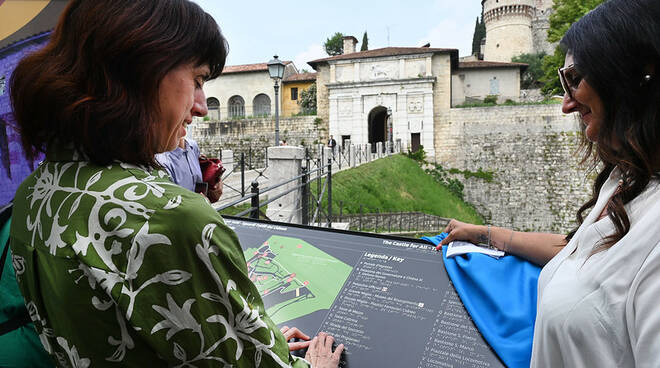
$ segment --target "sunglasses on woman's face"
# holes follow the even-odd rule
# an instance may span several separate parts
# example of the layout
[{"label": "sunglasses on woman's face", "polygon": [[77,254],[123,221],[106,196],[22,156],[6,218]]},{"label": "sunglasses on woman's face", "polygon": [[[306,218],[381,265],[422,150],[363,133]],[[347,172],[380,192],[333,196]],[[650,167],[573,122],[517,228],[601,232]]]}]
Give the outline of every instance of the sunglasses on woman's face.
[{"label": "sunglasses on woman's face", "polygon": [[570,98],[574,98],[572,92],[576,90],[583,78],[583,77],[576,69],[574,64],[558,69],[559,78],[564,91],[568,94]]}]

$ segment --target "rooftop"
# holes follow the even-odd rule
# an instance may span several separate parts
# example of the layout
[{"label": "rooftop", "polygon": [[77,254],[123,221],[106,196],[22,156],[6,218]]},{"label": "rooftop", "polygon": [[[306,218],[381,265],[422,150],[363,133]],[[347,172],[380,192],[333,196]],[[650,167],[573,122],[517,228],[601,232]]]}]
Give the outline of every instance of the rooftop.
[{"label": "rooftop", "polygon": [[380,57],[404,55],[436,53],[450,53],[452,56],[452,61],[457,63],[458,55],[458,50],[456,49],[422,47],[388,47],[377,49],[339,55],[315,60],[308,62],[315,70],[318,64],[330,61],[358,59]]},{"label": "rooftop", "polygon": [[294,82],[311,81],[315,81],[317,77],[317,73],[300,73],[298,74],[293,74],[283,79],[283,82]]},{"label": "rooftop", "polygon": [[[255,72],[268,71],[267,63],[257,63],[255,64],[233,65],[224,67],[222,74],[240,73],[249,72]],[[291,61],[283,61],[284,64],[287,65],[291,63]]]},{"label": "rooftop", "polygon": [[491,68],[508,68],[517,67],[525,70],[529,65],[524,63],[506,62],[484,61],[480,60],[481,61],[471,61],[459,62],[458,69],[468,69]]}]

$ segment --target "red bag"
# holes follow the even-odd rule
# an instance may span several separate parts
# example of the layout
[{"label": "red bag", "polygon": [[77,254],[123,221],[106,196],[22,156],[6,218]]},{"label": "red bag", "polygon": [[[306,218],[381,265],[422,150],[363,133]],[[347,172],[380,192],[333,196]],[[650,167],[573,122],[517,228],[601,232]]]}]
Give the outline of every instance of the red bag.
[{"label": "red bag", "polygon": [[[209,188],[213,188],[220,180],[222,175],[226,169],[222,165],[221,159],[216,158],[208,158],[204,155],[199,155],[199,162],[203,181],[208,184]],[[208,195],[209,200],[213,203],[219,200],[213,192],[209,190]]]}]

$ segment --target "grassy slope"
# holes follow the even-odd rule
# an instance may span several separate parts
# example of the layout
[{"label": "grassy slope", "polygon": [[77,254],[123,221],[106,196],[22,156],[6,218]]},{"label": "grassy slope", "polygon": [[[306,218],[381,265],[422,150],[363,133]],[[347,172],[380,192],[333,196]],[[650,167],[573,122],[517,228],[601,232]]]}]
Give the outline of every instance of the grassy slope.
[{"label": "grassy slope", "polygon": [[377,208],[382,212],[405,212],[418,211],[468,222],[482,224],[483,220],[473,208],[454,195],[446,188],[424,172],[415,161],[403,155],[394,155],[355,168],[343,171],[333,175],[333,211],[336,215],[339,211],[339,201],[343,201],[343,213],[359,213],[360,203],[364,206],[363,212],[375,212]]}]

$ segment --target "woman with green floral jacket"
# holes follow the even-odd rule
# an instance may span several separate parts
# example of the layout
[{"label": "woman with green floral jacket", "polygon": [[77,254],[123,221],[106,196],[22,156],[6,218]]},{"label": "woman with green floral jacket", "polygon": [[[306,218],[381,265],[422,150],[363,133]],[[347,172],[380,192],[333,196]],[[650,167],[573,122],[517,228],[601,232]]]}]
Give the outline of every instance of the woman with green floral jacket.
[{"label": "woman with green floral jacket", "polygon": [[[26,152],[45,151],[46,159],[16,192],[11,230],[12,262],[29,312],[45,348],[61,367],[116,366],[161,366],[308,367],[337,367],[343,345],[332,351],[333,338],[322,332],[312,340],[295,328],[279,330],[265,313],[259,293],[248,277],[246,264],[237,238],[203,197],[171,183],[155,161],[153,154],[173,149],[194,117],[207,115],[203,83],[220,75],[227,55],[227,44],[214,20],[197,5],[186,0],[73,0],[65,10],[48,46],[20,62],[10,83],[12,101]],[[288,351],[309,346],[305,359],[292,357]],[[309,341],[287,344],[294,337]]]}]

